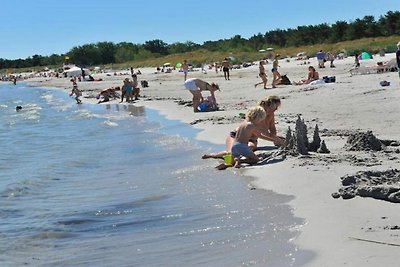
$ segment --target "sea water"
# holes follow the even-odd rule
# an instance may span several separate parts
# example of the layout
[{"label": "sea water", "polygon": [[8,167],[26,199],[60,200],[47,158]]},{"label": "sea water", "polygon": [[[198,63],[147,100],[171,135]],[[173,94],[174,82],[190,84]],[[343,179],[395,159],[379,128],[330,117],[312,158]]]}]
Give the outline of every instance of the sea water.
[{"label": "sea water", "polygon": [[[0,86],[0,266],[301,266],[306,253],[298,249],[292,241],[299,233],[299,227],[305,222],[295,217],[287,203],[291,197],[252,188],[250,179],[233,170],[217,171],[213,167],[219,163],[215,160],[201,160],[201,154],[222,148],[194,140],[195,130],[186,124],[167,120],[154,111],[135,104],[127,105],[111,104],[101,105],[85,104],[78,105],[64,91],[31,87],[21,83],[14,85],[6,83]],[[18,105],[23,108],[19,111],[15,111]]]}]

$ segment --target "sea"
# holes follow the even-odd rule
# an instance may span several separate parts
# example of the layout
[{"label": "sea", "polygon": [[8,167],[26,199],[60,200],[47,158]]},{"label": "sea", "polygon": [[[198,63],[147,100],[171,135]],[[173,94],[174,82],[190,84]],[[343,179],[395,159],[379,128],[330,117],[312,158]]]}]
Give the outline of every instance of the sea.
[{"label": "sea", "polygon": [[[202,154],[223,149],[223,147],[195,139],[197,130],[187,124],[167,119],[154,110],[135,104],[123,105],[115,103],[97,105],[84,103],[79,105],[64,90],[49,88],[37,88],[21,82],[16,85],[5,83],[0,84],[0,266],[242,266],[303,266],[311,257],[310,252],[299,249],[294,242],[305,222],[294,216],[292,208],[287,204],[294,197],[252,187],[252,177],[245,177],[240,170],[219,171],[213,168],[219,163],[216,159],[201,160]],[[22,106],[18,112],[15,106]]]}]

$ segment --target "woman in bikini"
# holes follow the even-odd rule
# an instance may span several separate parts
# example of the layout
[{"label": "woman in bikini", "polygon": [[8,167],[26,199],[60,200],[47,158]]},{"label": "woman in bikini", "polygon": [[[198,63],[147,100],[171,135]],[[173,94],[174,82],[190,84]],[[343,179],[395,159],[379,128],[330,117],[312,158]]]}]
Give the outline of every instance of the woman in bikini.
[{"label": "woman in bikini", "polygon": [[254,85],[255,89],[258,85],[262,84],[264,85],[264,89],[267,89],[266,84],[267,86],[267,76],[265,72],[264,63],[264,62],[262,59],[259,63],[259,76],[262,80],[262,82],[254,84],[256,85]]},{"label": "woman in bikini", "polygon": [[273,67],[271,71],[273,75],[272,87],[275,88],[276,88],[276,84],[281,78],[281,76],[279,72],[278,73],[279,62],[278,60],[280,56],[281,55],[277,54],[273,62]]}]

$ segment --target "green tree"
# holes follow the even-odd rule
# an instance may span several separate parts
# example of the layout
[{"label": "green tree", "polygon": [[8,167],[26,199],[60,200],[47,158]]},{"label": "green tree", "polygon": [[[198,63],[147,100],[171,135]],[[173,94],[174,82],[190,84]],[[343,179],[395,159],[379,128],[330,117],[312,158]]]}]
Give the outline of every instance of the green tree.
[{"label": "green tree", "polygon": [[105,64],[115,63],[115,61],[116,46],[114,43],[110,42],[98,42],[97,45],[96,45],[99,51],[98,51],[100,55],[100,62],[98,63]]},{"label": "green tree", "polygon": [[393,12],[394,11],[390,11],[385,15],[380,17],[379,21],[380,27],[381,25],[382,33],[386,36],[394,35],[396,34],[400,34],[400,13],[399,11]]},{"label": "green tree", "polygon": [[78,65],[88,66],[89,65],[97,65],[102,63],[101,60],[101,55],[99,50],[95,44],[86,44],[86,45],[75,47],[67,53],[70,57],[70,61]]},{"label": "green tree", "polygon": [[156,40],[146,41],[144,45],[143,45],[145,49],[155,54],[166,55],[168,54],[168,44],[167,44],[161,40],[157,39]]},{"label": "green tree", "polygon": [[331,35],[329,39],[329,42],[332,43],[338,42],[345,41],[346,36],[345,35],[348,27],[348,23],[344,21],[337,21],[336,23],[331,26]]}]

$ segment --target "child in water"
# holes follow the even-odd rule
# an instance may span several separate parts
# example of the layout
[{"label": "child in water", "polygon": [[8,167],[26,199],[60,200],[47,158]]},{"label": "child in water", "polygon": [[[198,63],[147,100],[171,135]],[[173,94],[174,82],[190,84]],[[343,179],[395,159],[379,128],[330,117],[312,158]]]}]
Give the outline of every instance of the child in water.
[{"label": "child in water", "polygon": [[77,84],[74,80],[73,83],[73,87],[71,91],[70,96],[75,95],[75,99],[77,103],[77,104],[81,104],[83,102],[78,98],[83,95],[82,94],[82,93],[78,88]]}]

